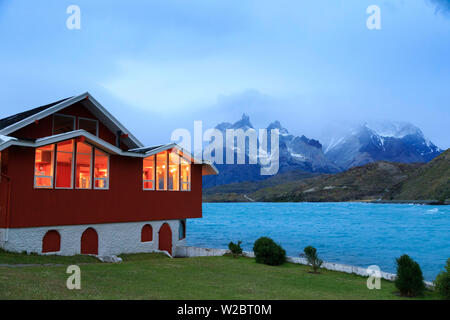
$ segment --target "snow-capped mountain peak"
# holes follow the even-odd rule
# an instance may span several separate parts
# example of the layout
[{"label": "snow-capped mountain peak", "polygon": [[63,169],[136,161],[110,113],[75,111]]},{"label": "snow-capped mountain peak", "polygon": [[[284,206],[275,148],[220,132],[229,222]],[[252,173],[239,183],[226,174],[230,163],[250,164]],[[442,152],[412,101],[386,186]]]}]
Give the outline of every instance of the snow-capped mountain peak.
[{"label": "snow-capped mountain peak", "polygon": [[341,137],[332,139],[326,149],[326,154],[328,158],[344,169],[380,160],[411,163],[412,162],[427,162],[439,155],[442,151],[423,135],[422,131],[418,127],[406,122],[377,122],[373,123],[365,123],[350,130],[348,134]]},{"label": "snow-capped mountain peak", "polygon": [[282,135],[289,135],[289,131],[281,125],[280,121],[277,120],[273,122],[268,125],[267,130],[269,131],[273,129],[278,129],[281,136]]}]

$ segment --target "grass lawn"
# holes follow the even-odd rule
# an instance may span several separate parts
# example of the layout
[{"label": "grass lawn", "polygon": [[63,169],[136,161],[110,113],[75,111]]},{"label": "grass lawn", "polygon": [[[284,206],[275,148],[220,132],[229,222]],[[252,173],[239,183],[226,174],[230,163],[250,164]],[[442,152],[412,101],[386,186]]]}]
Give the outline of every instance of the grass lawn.
[{"label": "grass lawn", "polygon": [[[137,254],[120,256],[125,260],[119,264],[97,263],[93,257],[80,256],[68,257],[25,255],[0,252],[0,264],[33,263],[80,264],[81,272],[81,290],[67,290],[66,285],[67,275],[65,266],[33,266],[13,268],[0,266],[0,299],[198,299],[202,300],[209,299],[402,299],[395,294],[396,290],[393,283],[382,280],[381,290],[367,290],[365,278],[355,275],[323,270],[318,274],[311,274],[308,267],[289,263],[278,267],[274,267],[258,264],[251,258],[213,257],[204,257],[171,259],[161,254]],[[428,291],[422,299],[439,299],[434,292]]]}]

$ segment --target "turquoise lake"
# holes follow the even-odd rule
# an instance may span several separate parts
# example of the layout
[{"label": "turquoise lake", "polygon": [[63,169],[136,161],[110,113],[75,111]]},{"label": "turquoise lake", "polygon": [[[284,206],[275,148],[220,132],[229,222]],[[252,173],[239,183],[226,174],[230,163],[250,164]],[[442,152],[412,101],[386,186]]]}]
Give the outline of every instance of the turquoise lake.
[{"label": "turquoise lake", "polygon": [[326,261],[365,267],[377,264],[383,271],[395,273],[395,258],[406,253],[420,264],[426,280],[434,280],[435,276],[443,269],[446,261],[450,256],[450,206],[439,206],[394,204],[339,203],[204,203],[203,208],[203,219],[188,219],[187,230],[188,245],[192,246],[216,248],[227,248],[229,242],[241,240],[244,250],[251,250],[256,239],[262,236],[270,237],[283,246],[289,256],[299,256],[305,246],[311,245],[317,248],[320,257]]}]

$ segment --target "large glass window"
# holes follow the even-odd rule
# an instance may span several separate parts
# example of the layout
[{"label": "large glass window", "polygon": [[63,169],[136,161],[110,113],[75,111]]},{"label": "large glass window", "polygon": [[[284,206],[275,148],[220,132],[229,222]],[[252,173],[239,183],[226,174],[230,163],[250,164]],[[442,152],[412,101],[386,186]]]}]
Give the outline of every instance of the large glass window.
[{"label": "large glass window", "polygon": [[97,149],[95,151],[94,178],[94,185],[95,189],[108,189],[109,187],[109,156],[106,154]]},{"label": "large glass window", "polygon": [[73,170],[74,148],[74,144],[73,140],[69,140],[57,144],[56,169],[56,175],[55,188],[73,188]]},{"label": "large glass window", "polygon": [[76,189],[91,189],[92,165],[92,158],[93,148],[87,144],[83,142],[77,142],[76,177]]},{"label": "large glass window", "polygon": [[187,191],[191,191],[191,163],[182,157],[179,152],[164,151],[155,155],[149,156],[143,160],[143,190],[154,190]]},{"label": "large glass window", "polygon": [[157,190],[167,190],[167,152],[163,151],[165,152],[158,153],[156,156],[156,184]]},{"label": "large glass window", "polygon": [[98,136],[98,121],[96,120],[83,118],[79,118],[78,121],[78,125],[79,129],[82,129],[94,135]]},{"label": "large glass window", "polygon": [[183,158],[181,158],[181,167],[180,165],[181,173],[181,190],[184,191],[190,191],[191,189],[191,177],[190,162]]},{"label": "large glass window", "polygon": [[143,162],[143,189],[146,190],[154,190],[155,188],[155,157],[153,154],[152,156],[145,158]]},{"label": "large glass window", "polygon": [[34,184],[36,188],[53,188],[53,179],[54,171],[53,167],[54,157],[54,145],[51,145],[42,147],[36,149],[35,154],[35,180]]},{"label": "large glass window", "polygon": [[75,117],[73,116],[68,115],[54,114],[53,117],[53,134],[59,134],[67,132],[74,131],[75,129]]},{"label": "large glass window", "polygon": [[179,181],[180,179],[179,174],[180,160],[180,156],[175,152],[170,152],[169,155],[169,168],[168,185],[168,189],[174,191],[179,191]]}]

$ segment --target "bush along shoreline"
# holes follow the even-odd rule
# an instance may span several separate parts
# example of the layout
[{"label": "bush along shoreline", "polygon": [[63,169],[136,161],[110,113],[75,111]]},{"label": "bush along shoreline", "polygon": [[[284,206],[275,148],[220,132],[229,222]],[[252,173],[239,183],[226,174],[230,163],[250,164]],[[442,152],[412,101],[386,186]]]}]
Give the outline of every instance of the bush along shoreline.
[{"label": "bush along shoreline", "polygon": [[[389,280],[393,281],[401,296],[408,297],[414,297],[423,296],[427,289],[435,290],[443,299],[450,299],[450,257],[447,261],[444,272],[443,270],[432,284],[425,282],[422,271],[419,264],[406,254],[396,259],[397,269],[397,273]],[[286,253],[283,248],[269,237],[261,237],[254,242],[253,250],[256,262],[274,266],[278,266],[288,262],[299,263],[290,257],[286,257]],[[317,249],[311,246],[304,247],[304,254],[299,255],[306,260],[306,264],[312,267],[312,273],[319,274],[319,269],[324,267],[324,261],[320,259],[317,253]],[[237,245],[230,241],[229,247],[235,257],[234,251],[239,250],[239,255],[243,254],[239,241]],[[368,276],[367,271],[363,274],[358,274]],[[341,271],[335,269],[333,271]]]}]

